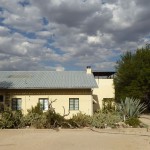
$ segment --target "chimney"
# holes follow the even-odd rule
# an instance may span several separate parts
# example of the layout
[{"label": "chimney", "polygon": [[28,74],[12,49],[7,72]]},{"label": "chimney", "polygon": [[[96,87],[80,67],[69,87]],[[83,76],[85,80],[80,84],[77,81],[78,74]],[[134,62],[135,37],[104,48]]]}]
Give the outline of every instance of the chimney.
[{"label": "chimney", "polygon": [[91,66],[87,66],[87,71],[86,69],[87,74],[92,74],[92,71]]}]

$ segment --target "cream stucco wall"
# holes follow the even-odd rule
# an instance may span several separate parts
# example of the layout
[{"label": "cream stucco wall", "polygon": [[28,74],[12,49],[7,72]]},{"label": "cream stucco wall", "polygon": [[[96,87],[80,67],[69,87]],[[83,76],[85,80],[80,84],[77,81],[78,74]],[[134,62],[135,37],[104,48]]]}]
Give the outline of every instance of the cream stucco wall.
[{"label": "cream stucco wall", "polygon": [[98,88],[93,89],[93,99],[98,103],[94,103],[94,111],[98,109],[101,109],[102,107],[102,102],[103,98],[114,98],[115,96],[115,92],[114,88],[113,79],[95,79],[97,83],[98,87]]},{"label": "cream stucco wall", "polygon": [[75,111],[70,110],[70,114],[66,117],[71,117],[72,115],[80,112],[84,113],[88,115],[92,115],[93,113],[93,104],[91,90],[89,89],[82,89],[80,90],[11,90],[6,92],[8,93],[9,91],[10,95],[10,100],[13,98],[21,98],[22,100],[22,112],[25,114],[27,114],[27,110],[32,108],[30,107],[34,106],[32,107],[36,106],[39,101],[39,98],[46,98],[50,101],[49,102],[56,100],[54,99],[57,99],[52,105],[56,112],[62,114],[60,115],[64,115],[64,111],[63,106],[65,109],[65,113],[67,114],[69,110],[69,98],[79,98],[79,110]]}]

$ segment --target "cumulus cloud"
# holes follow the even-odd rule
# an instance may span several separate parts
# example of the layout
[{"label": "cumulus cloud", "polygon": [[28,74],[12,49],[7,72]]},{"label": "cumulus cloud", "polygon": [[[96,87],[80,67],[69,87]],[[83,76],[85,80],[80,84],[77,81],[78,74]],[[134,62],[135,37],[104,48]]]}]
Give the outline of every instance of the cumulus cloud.
[{"label": "cumulus cloud", "polygon": [[12,0],[14,1],[6,0],[1,0],[0,3],[0,70],[65,70],[84,69],[87,65],[91,65],[94,69],[102,71],[110,71],[114,70],[115,63],[122,53],[128,50],[135,51],[137,47],[141,47],[150,41],[150,18],[149,20],[150,12],[149,6],[150,0],[132,0],[134,1],[126,0],[127,1],[119,0],[45,0]]}]

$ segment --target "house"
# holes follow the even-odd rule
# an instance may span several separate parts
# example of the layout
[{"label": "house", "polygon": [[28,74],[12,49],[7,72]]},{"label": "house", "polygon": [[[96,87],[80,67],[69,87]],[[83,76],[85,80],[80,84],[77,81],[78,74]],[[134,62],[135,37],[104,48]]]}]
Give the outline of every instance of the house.
[{"label": "house", "polygon": [[27,114],[27,109],[31,109],[32,106],[36,106],[39,101],[41,105],[41,109],[44,111],[48,110],[48,107],[51,102],[55,100],[56,101],[52,103],[52,107],[56,109],[54,110],[62,115],[64,114],[64,107],[66,112],[70,111],[70,116],[79,112],[80,111],[89,115],[93,115],[93,104],[92,89],[97,87],[97,85],[93,75],[91,71],[91,68],[87,68],[87,71],[0,71],[0,103],[12,108],[12,110],[22,110],[23,114]]},{"label": "house", "polygon": [[[87,67],[87,71],[0,71],[0,102],[1,106],[5,104],[5,106],[10,107],[14,110],[22,110],[23,114],[27,114],[28,110],[37,105],[38,101],[41,105],[41,109],[44,111],[48,110],[49,105],[52,105],[56,112],[62,115],[66,114],[66,113],[70,112],[68,117],[70,117],[74,114],[80,112],[84,113],[88,115],[92,115],[95,110],[102,107],[102,101],[103,97],[107,98],[108,97],[114,97],[111,90],[108,93],[108,87],[103,86],[105,82],[106,82],[106,86],[113,83],[110,79],[108,83],[108,81],[102,81],[101,79],[97,79],[97,75],[96,72],[92,72],[91,67]],[[107,90],[106,95],[104,94],[103,90]],[[109,85],[112,89],[113,87]]]},{"label": "house", "polygon": [[93,91],[93,97],[94,101],[93,108],[94,113],[96,110],[102,109],[104,104],[105,104],[105,100],[111,101],[114,100],[115,96],[114,80],[113,82],[114,78],[115,72],[107,72],[93,71],[93,74],[96,82],[98,86],[98,88],[94,88]]}]

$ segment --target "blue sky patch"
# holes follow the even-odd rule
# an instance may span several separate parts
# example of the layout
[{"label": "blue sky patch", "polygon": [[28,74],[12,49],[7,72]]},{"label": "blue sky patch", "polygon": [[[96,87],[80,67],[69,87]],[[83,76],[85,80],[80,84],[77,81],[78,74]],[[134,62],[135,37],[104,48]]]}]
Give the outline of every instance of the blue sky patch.
[{"label": "blue sky patch", "polygon": [[43,23],[43,25],[48,25],[49,21],[45,18],[47,17],[43,17],[42,19]]}]

